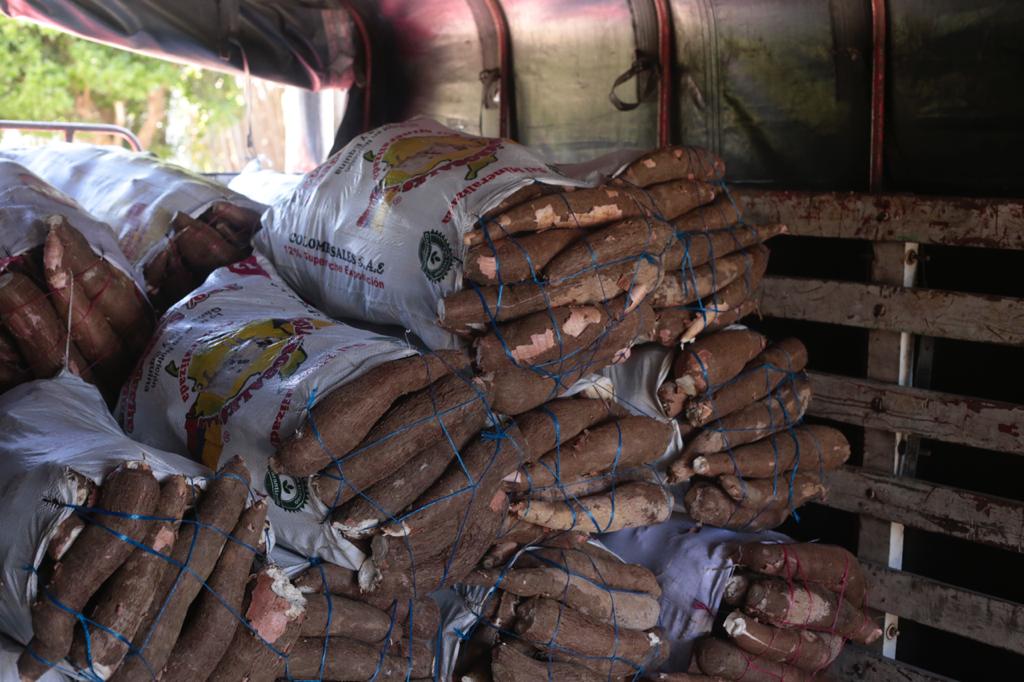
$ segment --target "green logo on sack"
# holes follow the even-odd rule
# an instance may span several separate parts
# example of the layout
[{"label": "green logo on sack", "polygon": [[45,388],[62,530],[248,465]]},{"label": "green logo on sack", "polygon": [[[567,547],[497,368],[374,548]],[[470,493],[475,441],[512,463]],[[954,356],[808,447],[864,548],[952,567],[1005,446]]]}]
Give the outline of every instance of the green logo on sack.
[{"label": "green logo on sack", "polygon": [[446,238],[440,232],[432,230],[424,233],[419,244],[419,257],[422,270],[430,282],[438,282],[445,278],[451,270],[454,262],[451,247]]},{"label": "green logo on sack", "polygon": [[269,495],[276,505],[289,512],[299,511],[304,507],[309,498],[309,489],[307,481],[302,478],[295,478],[285,475],[279,475],[268,469],[265,478],[264,484]]}]

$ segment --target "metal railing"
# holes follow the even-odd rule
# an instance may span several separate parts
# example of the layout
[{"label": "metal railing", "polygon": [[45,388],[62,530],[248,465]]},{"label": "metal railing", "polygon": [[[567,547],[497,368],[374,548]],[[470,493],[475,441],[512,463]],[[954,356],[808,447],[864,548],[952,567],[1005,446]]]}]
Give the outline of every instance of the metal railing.
[{"label": "metal railing", "polygon": [[63,132],[65,141],[72,143],[75,133],[82,132],[101,133],[119,136],[125,139],[134,151],[142,151],[141,143],[134,133],[124,127],[111,124],[91,123],[80,123],[49,121],[34,121],[0,120],[0,130],[7,129],[40,131]]}]

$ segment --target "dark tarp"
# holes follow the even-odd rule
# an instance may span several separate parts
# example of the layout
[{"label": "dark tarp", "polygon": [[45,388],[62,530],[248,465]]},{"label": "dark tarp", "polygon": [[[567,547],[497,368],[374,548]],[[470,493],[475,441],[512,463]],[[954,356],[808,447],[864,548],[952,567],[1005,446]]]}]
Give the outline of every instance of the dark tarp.
[{"label": "dark tarp", "polygon": [[331,87],[347,88],[353,83],[355,54],[351,16],[339,3],[260,0],[0,0],[0,11],[9,16],[27,19],[96,41],[158,57],[216,69],[243,73],[247,67],[253,76],[314,90]]}]

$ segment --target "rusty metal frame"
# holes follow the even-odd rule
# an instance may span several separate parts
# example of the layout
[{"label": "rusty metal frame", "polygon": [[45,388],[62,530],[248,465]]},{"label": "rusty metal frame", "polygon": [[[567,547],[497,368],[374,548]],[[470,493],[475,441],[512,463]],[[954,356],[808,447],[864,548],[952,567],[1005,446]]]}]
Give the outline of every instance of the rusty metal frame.
[{"label": "rusty metal frame", "polygon": [[76,133],[87,132],[109,134],[121,137],[125,139],[133,151],[142,151],[143,147],[136,135],[126,128],[111,124],[63,122],[51,121],[34,121],[0,120],[0,130],[8,129],[53,132],[63,132],[65,141],[72,142]]}]

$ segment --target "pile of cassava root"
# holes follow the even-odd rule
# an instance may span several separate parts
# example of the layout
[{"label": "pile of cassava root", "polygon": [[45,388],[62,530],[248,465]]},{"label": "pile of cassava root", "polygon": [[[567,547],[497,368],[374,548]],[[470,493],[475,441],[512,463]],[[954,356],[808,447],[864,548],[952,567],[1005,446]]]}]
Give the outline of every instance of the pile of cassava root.
[{"label": "pile of cassava root", "polygon": [[674,147],[653,151],[627,167],[621,175],[598,188],[569,190],[535,183],[517,191],[477,223],[477,228],[466,234],[465,287],[441,301],[438,323],[450,331],[472,339],[478,371],[504,381],[546,385],[551,393],[587,374],[624,359],[634,343],[656,339],[667,345],[694,338],[700,331],[728,324],[753,311],[755,294],[766,267],[769,252],[762,242],[785,231],[782,225],[746,226],[720,180],[725,170],[722,161],[700,148]]},{"label": "pile of cassava root", "polygon": [[808,361],[806,347],[794,337],[771,343],[761,334],[745,328],[731,328],[702,336],[687,346],[674,358],[671,377],[658,391],[664,411],[682,422],[686,445],[682,455],[669,467],[670,482],[692,482],[683,500],[689,514],[695,521],[721,527],[758,530],[779,526],[789,515],[790,511],[810,501],[822,499],[826,493],[825,472],[842,466],[851,452],[844,435],[831,427],[801,424],[810,399],[810,389],[804,370]]},{"label": "pile of cassava root", "polygon": [[143,268],[148,295],[157,309],[164,310],[183,298],[202,283],[212,271],[245,258],[251,253],[251,239],[260,227],[260,215],[253,210],[222,201],[214,204],[196,219],[183,212],[177,212],[171,220],[169,234]]},{"label": "pile of cassava root", "polygon": [[33,638],[18,662],[21,680],[33,680],[64,659],[91,679],[217,681],[293,679],[360,680],[431,677],[434,652],[427,646],[440,620],[437,606],[428,599],[414,605],[415,623],[408,604],[365,598],[338,567],[315,566],[292,581],[265,555],[267,501],[252,499],[248,469],[235,457],[200,489],[180,475],[159,482],[144,462],[126,462],[108,474],[99,486],[80,476],[75,512],[62,522],[47,548],[47,559],[39,569],[39,595],[32,607]]},{"label": "pile of cassava root", "polygon": [[766,682],[815,680],[837,658],[846,640],[868,645],[879,638],[882,630],[863,609],[867,590],[865,577],[856,558],[841,547],[815,544],[772,544],[750,543],[737,546],[734,559],[738,569],[727,585],[719,615],[726,615],[719,629],[722,634],[697,641],[693,660],[701,672],[713,679],[749,682]]},{"label": "pile of cassava root", "polygon": [[554,399],[505,423],[495,415],[498,387],[490,380],[461,374],[469,359],[454,350],[386,362],[328,395],[309,411],[308,424],[282,445],[270,462],[271,469],[293,476],[313,476],[311,488],[331,511],[330,522],[339,533],[368,547],[370,555],[353,578],[362,592],[382,598],[405,598],[457,583],[491,552],[505,557],[519,547],[565,529],[594,534],[667,520],[672,508],[672,497],[639,469],[665,453],[672,432],[668,424],[644,417],[624,416],[604,401],[581,398]]},{"label": "pile of cassava root", "polygon": [[131,277],[97,254],[80,232],[63,217],[54,215],[47,220],[47,233],[44,244],[9,258],[0,269],[0,393],[28,380],[52,377],[64,368],[97,385],[108,399],[112,400],[148,343],[153,327],[153,315],[149,304]]},{"label": "pile of cassava root", "polygon": [[594,682],[635,678],[641,671],[656,669],[668,656],[668,643],[659,625],[661,590],[653,573],[641,566],[625,563],[596,545],[577,542],[569,536],[557,536],[520,554],[507,569],[480,569],[467,576],[465,584],[488,589],[478,610],[479,618],[474,633],[461,650],[455,677],[462,682],[528,682],[546,679]]}]

